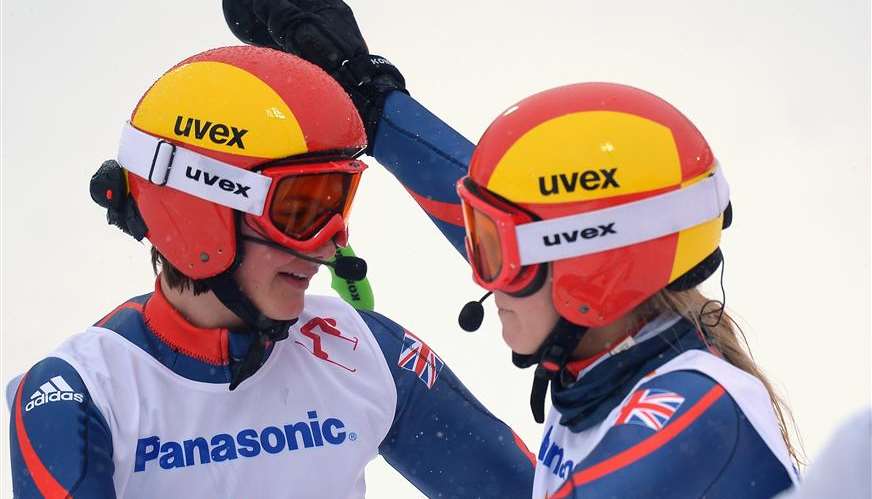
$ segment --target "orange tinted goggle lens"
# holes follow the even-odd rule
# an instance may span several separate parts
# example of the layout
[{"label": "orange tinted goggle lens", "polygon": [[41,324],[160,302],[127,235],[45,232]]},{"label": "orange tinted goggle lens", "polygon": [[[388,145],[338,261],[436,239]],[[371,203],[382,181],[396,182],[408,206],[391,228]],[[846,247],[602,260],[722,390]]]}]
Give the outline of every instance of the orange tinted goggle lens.
[{"label": "orange tinted goggle lens", "polygon": [[471,261],[481,279],[486,282],[490,282],[496,279],[502,269],[503,261],[501,242],[496,223],[489,217],[480,211],[474,209],[467,204],[463,203],[464,213],[466,220],[467,234],[470,241],[472,250]]},{"label": "orange tinted goggle lens", "polygon": [[289,237],[300,240],[308,239],[325,226],[334,215],[338,214],[346,218],[359,180],[359,173],[332,172],[328,173],[296,175],[282,178],[276,187],[269,209],[270,219],[277,229]]}]

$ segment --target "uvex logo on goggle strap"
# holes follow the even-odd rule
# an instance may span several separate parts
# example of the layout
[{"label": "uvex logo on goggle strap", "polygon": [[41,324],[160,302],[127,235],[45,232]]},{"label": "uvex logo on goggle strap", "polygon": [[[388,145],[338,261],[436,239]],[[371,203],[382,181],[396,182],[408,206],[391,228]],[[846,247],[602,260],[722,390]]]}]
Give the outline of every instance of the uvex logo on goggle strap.
[{"label": "uvex logo on goggle strap", "polygon": [[187,166],[185,176],[197,182],[201,182],[209,186],[216,186],[225,191],[248,198],[248,192],[251,187],[226,179],[220,177],[219,175],[197,169]]},{"label": "uvex logo on goggle strap", "polygon": [[184,117],[180,115],[176,119],[174,129],[174,133],[179,136],[191,137],[192,131],[194,138],[201,140],[206,137],[214,143],[229,146],[235,146],[241,149],[245,149],[242,138],[249,130],[243,129],[221,123],[214,123],[210,121],[202,121],[197,118]]},{"label": "uvex logo on goggle strap", "polygon": [[578,188],[589,191],[612,187],[619,188],[620,185],[615,178],[617,168],[609,169],[587,170],[579,172],[574,172],[568,176],[562,173],[549,176],[551,177],[541,176],[538,179],[540,193],[544,196],[555,194],[559,194],[562,188],[564,192],[569,193],[573,192]]},{"label": "uvex logo on goggle strap", "polygon": [[605,225],[599,225],[595,227],[589,227],[578,230],[574,230],[570,232],[561,232],[543,236],[543,241],[545,246],[553,246],[565,243],[574,243],[580,238],[584,240],[592,239],[602,237],[611,234],[618,234],[614,228],[615,222],[612,222]]}]

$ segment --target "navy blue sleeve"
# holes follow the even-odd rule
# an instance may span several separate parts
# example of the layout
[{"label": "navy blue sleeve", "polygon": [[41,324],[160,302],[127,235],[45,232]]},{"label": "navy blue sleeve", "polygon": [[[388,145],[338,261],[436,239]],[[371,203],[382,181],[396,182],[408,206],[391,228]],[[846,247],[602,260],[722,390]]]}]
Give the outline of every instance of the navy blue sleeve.
[{"label": "navy blue sleeve", "polygon": [[640,386],[623,406],[615,424],[585,459],[575,465],[571,474],[551,499],[571,497],[594,499],[618,497],[625,498],[674,499],[693,497],[712,499],[741,498],[745,499],[770,498],[791,485],[791,480],[785,469],[726,391],[712,379],[696,371],[678,371],[660,376]]},{"label": "navy blue sleeve", "polygon": [[456,189],[456,182],[467,174],[469,161],[474,148],[473,144],[410,97],[402,92],[393,92],[388,96],[377,132],[373,152],[375,158],[397,178],[461,255],[466,257],[462,211]]},{"label": "navy blue sleeve", "polygon": [[534,464],[533,455],[507,425],[492,415],[463,385],[445,364],[425,343],[392,321],[374,312],[359,312],[378,341],[395,382],[397,393],[397,406],[392,428],[378,449],[385,460],[428,497],[461,498],[531,498]]},{"label": "navy blue sleeve", "polygon": [[14,495],[18,499],[43,497],[52,498],[80,497],[95,498],[114,498],[112,447],[110,431],[103,417],[93,403],[85,386],[77,372],[67,363],[60,359],[49,357],[36,364],[23,378],[17,389],[11,415],[10,447]]}]

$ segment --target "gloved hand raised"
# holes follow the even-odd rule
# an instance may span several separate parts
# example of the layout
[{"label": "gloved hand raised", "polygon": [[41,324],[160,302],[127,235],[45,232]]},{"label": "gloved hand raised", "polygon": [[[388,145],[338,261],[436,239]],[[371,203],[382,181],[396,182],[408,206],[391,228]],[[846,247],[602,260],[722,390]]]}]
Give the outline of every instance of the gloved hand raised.
[{"label": "gloved hand raised", "polygon": [[396,68],[383,57],[370,54],[349,6],[340,0],[223,0],[223,7],[226,21],[234,35],[245,43],[273,48],[291,53],[317,65],[333,76],[352,98],[366,129],[370,154],[386,96],[395,89],[406,93],[404,78]]}]

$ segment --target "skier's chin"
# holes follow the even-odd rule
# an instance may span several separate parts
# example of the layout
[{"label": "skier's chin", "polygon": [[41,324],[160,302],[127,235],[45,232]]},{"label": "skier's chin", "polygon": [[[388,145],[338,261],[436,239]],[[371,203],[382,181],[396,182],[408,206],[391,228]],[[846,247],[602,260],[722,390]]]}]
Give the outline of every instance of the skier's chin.
[{"label": "skier's chin", "polygon": [[274,320],[283,321],[289,321],[298,318],[302,312],[303,308],[303,300],[299,300],[299,302],[288,306],[284,306],[277,310],[266,312],[265,315]]},{"label": "skier's chin", "polygon": [[271,294],[265,296],[253,297],[255,304],[264,315],[273,320],[284,321],[295,319],[301,314],[305,304],[305,293],[301,290],[296,290],[293,292],[286,292]]},{"label": "skier's chin", "polygon": [[538,348],[538,343],[541,343],[541,339],[532,337],[524,331],[520,320],[516,313],[512,311],[503,309],[499,309],[498,313],[502,324],[502,336],[505,343],[515,352],[521,354],[531,354],[536,352]]}]

